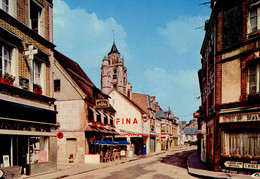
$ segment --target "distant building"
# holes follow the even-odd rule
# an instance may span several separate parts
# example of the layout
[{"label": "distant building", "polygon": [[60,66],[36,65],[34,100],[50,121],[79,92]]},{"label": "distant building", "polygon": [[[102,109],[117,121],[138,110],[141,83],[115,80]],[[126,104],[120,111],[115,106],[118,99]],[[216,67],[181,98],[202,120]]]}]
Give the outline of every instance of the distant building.
[{"label": "distant building", "polygon": [[195,142],[197,141],[197,136],[196,136],[198,132],[198,128],[191,128],[187,127],[185,128],[183,134],[184,132],[184,143]]},{"label": "distant building", "polygon": [[106,94],[108,94],[113,88],[116,89],[121,93],[125,95],[129,98],[131,98],[132,88],[129,83],[127,79],[127,69],[124,65],[124,59],[123,57],[121,58],[120,54],[115,44],[114,40],[113,43],[111,50],[108,54],[108,56],[105,56],[103,60],[102,59],[101,76],[101,91]]}]

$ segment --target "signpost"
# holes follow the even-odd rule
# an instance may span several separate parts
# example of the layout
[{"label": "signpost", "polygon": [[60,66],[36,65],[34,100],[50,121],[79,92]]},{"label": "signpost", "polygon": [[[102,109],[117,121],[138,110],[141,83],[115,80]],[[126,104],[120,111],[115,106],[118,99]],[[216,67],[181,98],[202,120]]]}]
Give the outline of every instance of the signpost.
[{"label": "signpost", "polygon": [[234,168],[243,168],[243,162],[231,161],[227,161],[223,164],[227,167]]}]

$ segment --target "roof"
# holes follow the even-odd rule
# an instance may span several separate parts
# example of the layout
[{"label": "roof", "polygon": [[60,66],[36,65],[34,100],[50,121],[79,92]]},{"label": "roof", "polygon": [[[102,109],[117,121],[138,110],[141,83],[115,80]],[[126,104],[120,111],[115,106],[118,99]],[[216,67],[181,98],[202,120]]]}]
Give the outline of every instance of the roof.
[{"label": "roof", "polygon": [[167,117],[164,112],[165,111],[156,111],[156,118],[167,118]]},{"label": "roof", "polygon": [[111,50],[108,54],[108,55],[112,53],[116,53],[120,54],[117,49],[116,44],[115,46],[115,41],[113,41],[113,44]]},{"label": "roof", "polygon": [[198,132],[198,128],[190,128],[186,127],[184,130],[184,134],[187,135],[196,135]]},{"label": "roof", "polygon": [[140,111],[141,113],[146,114],[147,114],[141,107],[127,97],[117,90],[118,89],[113,88],[109,93],[109,96],[113,90],[114,91],[115,91],[121,95],[124,99],[130,103]]},{"label": "roof", "polygon": [[133,102],[134,102],[139,106],[145,111],[148,112],[148,101],[147,99],[148,95],[139,93],[132,93],[132,97],[131,98]]},{"label": "roof", "polygon": [[[93,90],[97,90],[99,94],[101,94],[104,96],[108,96],[104,94],[97,88],[96,87],[90,79],[76,62],[65,56],[56,50],[54,50],[54,57],[64,69],[70,76],[73,80],[86,95],[91,98],[92,96],[91,91]],[[92,90],[88,90],[91,88],[92,88]]]}]

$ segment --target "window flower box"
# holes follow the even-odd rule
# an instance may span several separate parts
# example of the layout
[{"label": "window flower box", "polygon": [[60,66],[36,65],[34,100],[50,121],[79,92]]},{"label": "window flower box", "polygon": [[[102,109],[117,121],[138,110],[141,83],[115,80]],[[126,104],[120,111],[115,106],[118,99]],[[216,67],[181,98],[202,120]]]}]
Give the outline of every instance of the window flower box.
[{"label": "window flower box", "polygon": [[35,93],[43,95],[42,94],[42,89],[41,85],[37,84],[33,84],[33,92]]},{"label": "window flower box", "polygon": [[260,93],[252,92],[254,93],[248,94],[248,102],[252,103],[256,103],[260,101]]},{"label": "window flower box", "polygon": [[1,83],[3,83],[13,86],[13,82],[15,81],[15,76],[11,75],[10,75],[7,73],[5,73],[1,78]]}]

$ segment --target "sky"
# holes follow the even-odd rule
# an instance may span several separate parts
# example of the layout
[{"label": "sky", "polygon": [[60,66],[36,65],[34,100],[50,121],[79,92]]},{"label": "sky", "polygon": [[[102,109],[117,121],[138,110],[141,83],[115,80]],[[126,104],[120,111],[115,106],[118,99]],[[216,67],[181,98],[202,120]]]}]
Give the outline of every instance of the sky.
[{"label": "sky", "polygon": [[132,86],[133,92],[147,94],[151,96],[156,96],[156,100],[164,111],[169,109],[182,121],[188,121],[193,119],[193,113],[197,111],[202,101],[196,97],[200,96],[198,77],[198,71],[201,67],[201,60],[200,51],[203,40],[205,34],[204,27],[205,20],[209,19],[211,9],[207,6],[201,4],[209,1],[201,0],[75,0],[54,0],[53,15],[54,44],[56,45],[56,49],[71,59],[77,62],[96,86],[100,89],[101,67],[103,58],[110,52],[114,39],[118,50],[124,59],[127,70],[128,81]]}]

